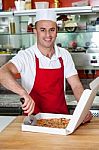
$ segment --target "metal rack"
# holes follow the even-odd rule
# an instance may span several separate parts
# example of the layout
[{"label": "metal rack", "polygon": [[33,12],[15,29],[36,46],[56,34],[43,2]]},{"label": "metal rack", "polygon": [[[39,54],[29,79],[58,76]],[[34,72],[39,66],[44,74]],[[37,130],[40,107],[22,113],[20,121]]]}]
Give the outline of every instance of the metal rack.
[{"label": "metal rack", "polygon": [[[49,10],[56,10],[54,11],[58,14],[66,13],[64,14],[72,14],[81,13],[79,14],[84,13],[82,14],[86,13],[90,13],[99,12],[99,8],[98,6],[96,10],[94,6],[94,8],[91,6],[85,6],[83,7],[68,7],[54,8],[49,8]],[[18,11],[4,12],[0,12],[0,17],[5,17],[13,15],[16,16],[22,16],[20,15],[25,16],[30,15],[28,16],[32,15],[32,16],[36,14],[37,9],[31,9],[29,10],[24,10]]]}]

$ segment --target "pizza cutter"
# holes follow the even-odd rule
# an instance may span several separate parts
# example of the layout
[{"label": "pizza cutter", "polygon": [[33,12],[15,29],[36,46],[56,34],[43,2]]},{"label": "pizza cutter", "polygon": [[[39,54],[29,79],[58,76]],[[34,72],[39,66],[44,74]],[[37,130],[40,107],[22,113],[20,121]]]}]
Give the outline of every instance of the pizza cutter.
[{"label": "pizza cutter", "polygon": [[[27,125],[36,125],[37,121],[36,117],[33,115],[28,115],[30,116],[26,116],[24,119],[24,124]],[[24,104],[25,99],[24,98],[20,98],[21,103]]]}]

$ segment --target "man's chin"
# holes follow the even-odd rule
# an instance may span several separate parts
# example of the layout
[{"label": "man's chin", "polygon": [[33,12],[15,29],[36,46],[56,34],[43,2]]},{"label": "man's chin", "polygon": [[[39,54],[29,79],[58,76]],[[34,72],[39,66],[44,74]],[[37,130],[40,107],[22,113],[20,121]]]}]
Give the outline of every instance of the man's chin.
[{"label": "man's chin", "polygon": [[51,48],[54,44],[51,43],[53,42],[47,42],[45,45],[46,48]]}]

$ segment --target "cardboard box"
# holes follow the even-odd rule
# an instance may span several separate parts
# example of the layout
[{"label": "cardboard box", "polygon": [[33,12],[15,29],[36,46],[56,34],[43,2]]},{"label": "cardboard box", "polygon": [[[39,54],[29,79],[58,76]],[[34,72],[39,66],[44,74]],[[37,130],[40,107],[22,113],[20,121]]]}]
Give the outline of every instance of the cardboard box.
[{"label": "cardboard box", "polygon": [[40,119],[43,118],[41,119],[56,118],[65,118],[70,119],[70,120],[66,128],[65,129],[59,128],[54,128],[44,127],[32,125],[28,125],[28,124],[27,120],[30,118],[26,117],[22,125],[22,131],[37,132],[48,133],[53,134],[68,135],[72,133],[80,126],[84,119],[90,109],[97,92],[99,88],[99,77],[97,78],[90,83],[90,89],[85,89],[82,95],[81,96],[79,101],[74,111],[73,115],[54,114],[48,113],[40,113],[36,115],[35,114],[36,119]]}]

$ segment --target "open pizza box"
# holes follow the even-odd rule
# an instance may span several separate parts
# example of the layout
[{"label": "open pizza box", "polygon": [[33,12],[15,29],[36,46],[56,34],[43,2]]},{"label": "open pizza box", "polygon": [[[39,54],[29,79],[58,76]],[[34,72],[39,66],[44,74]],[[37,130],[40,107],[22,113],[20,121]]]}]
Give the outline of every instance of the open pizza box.
[{"label": "open pizza box", "polygon": [[[97,92],[99,89],[99,77],[97,78],[90,83],[90,89],[85,89],[82,95],[81,96],[79,101],[74,111],[73,115],[56,114],[46,113],[39,113],[34,116],[37,119],[46,119],[59,118],[63,118],[70,119],[70,120],[66,128],[57,128],[47,127],[43,127],[31,124],[28,123],[29,117],[30,116],[25,117],[24,121],[22,125],[22,131],[37,132],[48,133],[53,134],[68,135],[72,133],[80,126],[84,119],[90,109]],[[35,122],[35,119],[34,120]]]}]

